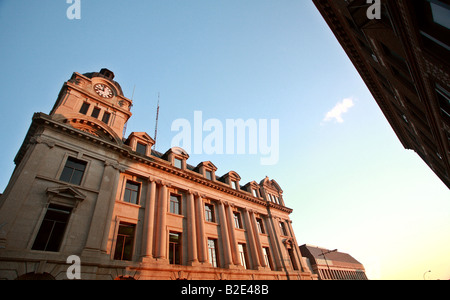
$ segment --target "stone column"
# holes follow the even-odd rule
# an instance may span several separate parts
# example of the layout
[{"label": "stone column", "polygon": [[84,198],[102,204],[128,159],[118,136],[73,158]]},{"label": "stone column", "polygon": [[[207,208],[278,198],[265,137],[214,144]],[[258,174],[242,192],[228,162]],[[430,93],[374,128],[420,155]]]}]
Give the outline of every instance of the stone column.
[{"label": "stone column", "polygon": [[231,249],[231,244],[230,242],[228,228],[224,203],[223,201],[219,201],[218,208],[219,206],[219,213],[220,225],[219,223],[222,240],[224,255],[224,262],[223,267],[226,268],[231,268],[233,265],[233,261]]},{"label": "stone column", "polygon": [[196,222],[195,203],[195,199],[192,191],[188,189],[187,198],[187,230],[188,238],[187,236],[188,244],[188,264],[192,266],[196,265],[200,262],[198,260],[197,237]]},{"label": "stone column", "polygon": [[168,202],[168,188],[165,183],[161,182],[160,193],[159,191],[158,209],[158,213],[157,218],[158,216],[157,229],[156,227],[157,233],[156,258],[159,260],[167,260],[167,225],[166,225]]},{"label": "stone column", "polygon": [[204,214],[203,203],[201,195],[197,194],[196,201],[196,217],[197,233],[198,259],[200,263],[206,263],[208,262],[207,247],[205,236],[204,219]]},{"label": "stone column", "polygon": [[144,224],[143,233],[142,256],[142,261],[153,261],[153,244],[154,222],[154,215],[156,195],[156,185],[155,181],[148,177],[146,196],[145,209]]},{"label": "stone column", "polygon": [[279,239],[279,237],[277,231],[277,226],[279,227],[277,220],[273,220],[275,219],[271,216],[267,218],[269,239],[271,243],[272,246],[274,259],[275,269],[279,271],[283,270],[284,262],[282,261],[283,257],[282,249],[282,245]]},{"label": "stone column", "polygon": [[227,204],[228,224],[228,228],[229,232],[231,249],[232,253],[233,261],[234,265],[239,266],[241,266],[241,264],[238,250],[238,246],[235,234],[235,229],[233,213],[231,206],[231,204]]},{"label": "stone column", "polygon": [[106,253],[114,207],[120,175],[120,168],[118,163],[107,161],[105,164],[102,180],[97,198],[96,200],[95,207],[90,226],[89,233],[83,253],[89,255],[89,252],[99,252]]},{"label": "stone column", "polygon": [[260,265],[264,268],[268,267],[264,258],[264,255],[262,246],[260,238],[257,224],[255,215],[253,211],[250,211],[250,218],[252,223],[254,235],[255,237],[256,246],[258,253],[259,257]]},{"label": "stone column", "polygon": [[252,259],[252,268],[257,270],[261,269],[261,265],[259,260],[259,256],[256,245],[255,238],[255,232],[252,223],[250,219],[249,212],[247,209],[244,209],[243,212],[246,225],[247,239],[248,237],[250,251]]},{"label": "stone column", "polygon": [[302,258],[299,247],[297,243],[296,239],[292,226],[292,222],[289,218],[285,223],[287,224],[289,233],[292,238],[293,245],[295,256],[296,262],[297,260],[297,265],[300,271],[307,272],[309,272],[310,271],[308,266],[305,263],[304,265],[304,261]]}]

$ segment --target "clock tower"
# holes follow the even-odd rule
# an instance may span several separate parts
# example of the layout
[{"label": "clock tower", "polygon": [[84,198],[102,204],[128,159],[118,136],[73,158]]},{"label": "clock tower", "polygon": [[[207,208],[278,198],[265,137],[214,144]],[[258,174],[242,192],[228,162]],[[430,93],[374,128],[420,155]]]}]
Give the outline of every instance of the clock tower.
[{"label": "clock tower", "polygon": [[51,113],[35,112],[30,127],[14,160],[16,167],[5,190],[0,196],[0,279],[149,279],[242,280],[307,279],[316,278],[300,254],[289,216],[293,209],[285,207],[281,189],[274,180],[253,181],[243,186],[239,184],[240,175],[231,170],[223,176],[216,175],[216,168],[212,162],[202,162],[195,167],[187,162],[189,155],[182,148],[174,147],[163,153],[153,150],[154,141],[146,132],[133,132],[123,138],[123,127],[130,117],[132,101],[124,96],[120,85],[115,81],[113,72],[103,68],[100,72],[80,74],[75,72],[63,85]]},{"label": "clock tower", "polygon": [[64,83],[57,100],[50,114],[56,120],[68,124],[74,128],[81,130],[98,137],[104,138],[111,141],[122,141],[123,135],[123,131],[125,124],[132,115],[130,109],[132,105],[132,101],[124,96],[121,87],[114,79],[114,72],[104,68],[98,72],[94,72],[82,74],[76,72],[72,75],[71,79]]}]

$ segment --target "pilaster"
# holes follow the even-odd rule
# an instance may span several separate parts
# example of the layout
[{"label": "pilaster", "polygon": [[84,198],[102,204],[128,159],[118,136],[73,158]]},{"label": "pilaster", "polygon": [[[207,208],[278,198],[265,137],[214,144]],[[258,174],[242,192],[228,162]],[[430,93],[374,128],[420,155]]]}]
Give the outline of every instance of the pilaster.
[{"label": "pilaster", "polygon": [[106,254],[108,238],[114,209],[115,198],[121,169],[118,162],[106,161],[103,175],[95,205],[95,208],[93,213],[88,236],[82,255],[93,256],[101,254]]},{"label": "pilaster", "polygon": [[223,201],[219,201],[218,205],[219,209],[220,228],[222,240],[224,261],[223,266],[225,268],[232,268],[233,266],[233,260],[230,241],[227,221],[225,209]]},{"label": "pilaster", "polygon": [[196,222],[197,216],[196,218],[195,203],[195,197],[192,191],[188,189],[187,196],[187,222],[188,244],[188,265],[193,266],[199,265],[198,255],[197,238]]},{"label": "pilaster", "polygon": [[252,268],[258,270],[262,269],[261,266],[259,259],[259,255],[257,249],[255,239],[255,234],[254,229],[252,223],[250,219],[249,212],[245,207],[243,211],[245,221],[247,229],[247,237],[249,242],[249,246],[252,260]]},{"label": "pilaster", "polygon": [[204,213],[203,202],[202,197],[201,195],[196,193],[195,196],[196,200],[196,215],[197,235],[198,257],[199,262],[203,264],[208,262],[207,248],[207,244],[205,236]]},{"label": "pilaster", "polygon": [[168,187],[166,182],[160,182],[161,186],[160,186],[157,215],[158,219],[156,229],[157,234],[156,255],[156,259],[161,262],[168,262],[167,253],[167,238],[168,234],[167,229],[167,221],[168,199]]},{"label": "pilaster", "polygon": [[234,224],[233,213],[232,208],[230,203],[226,203],[226,208],[228,220],[228,229],[230,238],[230,242],[232,255],[234,265],[238,266],[242,266],[240,260],[238,249],[238,245],[234,228]]},{"label": "pilaster", "polygon": [[142,255],[142,262],[149,262],[154,261],[153,252],[153,244],[154,222],[154,216],[156,196],[156,182],[149,177],[147,181],[147,187],[145,207],[144,226],[143,232]]}]

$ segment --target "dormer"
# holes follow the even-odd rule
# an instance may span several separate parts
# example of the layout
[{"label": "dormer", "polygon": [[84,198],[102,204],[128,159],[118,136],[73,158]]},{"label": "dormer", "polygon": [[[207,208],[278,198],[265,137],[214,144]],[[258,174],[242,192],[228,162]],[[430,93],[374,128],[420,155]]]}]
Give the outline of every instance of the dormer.
[{"label": "dormer", "polygon": [[260,183],[260,191],[263,198],[267,201],[275,203],[284,206],[284,201],[282,197],[283,190],[281,188],[275,180],[271,180],[266,176]]},{"label": "dormer", "polygon": [[260,194],[260,188],[259,184],[255,181],[251,181],[244,186],[244,190],[245,190],[252,194],[252,196],[256,197],[257,198],[262,198]]},{"label": "dormer", "polygon": [[208,161],[204,162],[199,163],[195,169],[196,170],[207,179],[215,181],[216,179],[215,174],[215,170],[216,172],[217,168],[212,162]]},{"label": "dormer", "polygon": [[150,156],[151,154],[151,149],[155,143],[155,142],[147,133],[143,132],[132,132],[127,139],[125,143],[131,147],[133,151],[145,156]]},{"label": "dormer", "polygon": [[183,170],[187,170],[187,162],[186,162],[189,157],[188,153],[183,149],[179,147],[173,147],[167,151],[161,158],[165,159],[170,162],[173,166]]},{"label": "dormer", "polygon": [[106,134],[119,142],[122,140],[124,125],[132,115],[130,111],[132,105],[132,101],[124,96],[120,86],[114,79],[114,73],[107,69],[103,69],[99,72],[95,72],[82,74],[76,72],[72,75],[71,79],[64,83],[57,100],[50,114],[56,121],[60,121],[70,125],[77,129],[82,130],[97,136],[103,137],[102,131]]},{"label": "dormer", "polygon": [[240,190],[240,186],[239,182],[241,178],[236,172],[232,171],[230,171],[222,176],[220,179],[223,182],[227,184],[232,188],[236,190]]}]

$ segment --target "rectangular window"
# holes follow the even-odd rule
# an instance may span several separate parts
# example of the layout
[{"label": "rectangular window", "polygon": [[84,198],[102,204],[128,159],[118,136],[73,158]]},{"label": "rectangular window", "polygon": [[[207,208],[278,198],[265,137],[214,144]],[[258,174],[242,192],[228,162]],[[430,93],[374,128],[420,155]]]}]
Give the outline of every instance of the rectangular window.
[{"label": "rectangular window", "polygon": [[135,225],[133,224],[121,223],[120,222],[116,241],[116,245],[114,255],[114,260],[124,260],[131,261],[133,254],[133,249],[135,230]]},{"label": "rectangular window", "polygon": [[264,234],[265,232],[264,226],[263,224],[263,220],[260,218],[256,218],[256,220],[258,231],[259,233]]},{"label": "rectangular window", "polygon": [[143,155],[146,155],[147,151],[147,145],[142,144],[138,142],[137,143],[136,148],[136,152]]},{"label": "rectangular window", "polygon": [[291,263],[294,270],[298,270],[298,267],[295,259],[295,255],[293,249],[291,248],[289,249],[288,250],[288,251]]},{"label": "rectangular window", "polygon": [[414,90],[415,90],[413,80],[408,70],[407,72],[408,74],[391,65],[391,68],[393,73],[396,78],[401,80],[401,82],[405,84],[409,89]]},{"label": "rectangular window", "polygon": [[71,212],[71,208],[64,207],[59,205],[50,204],[45,215],[40,227],[39,231],[36,237],[33,245],[31,250],[40,250],[45,251],[58,252],[62,241]]},{"label": "rectangular window", "polygon": [[170,213],[177,214],[181,214],[181,197],[177,195],[170,195]]},{"label": "rectangular window", "polygon": [[215,239],[208,239],[208,247],[209,261],[213,267],[217,268],[218,267],[219,267],[217,251],[217,240]]},{"label": "rectangular window", "polygon": [[212,180],[212,172],[207,170],[206,172],[205,170],[205,176],[208,180]]},{"label": "rectangular window", "polygon": [[182,160],[175,158],[174,159],[174,166],[181,169],[182,167]]},{"label": "rectangular window", "polygon": [[239,252],[240,260],[242,266],[247,269],[247,254],[246,245],[244,244],[238,244],[238,248]]},{"label": "rectangular window", "polygon": [[205,220],[209,222],[215,222],[214,205],[210,204],[205,204]]},{"label": "rectangular window", "polygon": [[134,204],[138,204],[139,202],[140,188],[140,184],[134,182],[129,180],[127,180],[125,188],[124,196],[123,201],[126,202]]},{"label": "rectangular window", "polygon": [[385,54],[401,66],[403,69],[408,70],[408,66],[406,61],[404,57],[393,50],[382,43],[381,44],[382,48]]},{"label": "rectangular window", "polygon": [[448,29],[450,29],[450,15],[449,8],[450,10],[449,4],[446,4],[442,1],[429,1],[430,3],[433,21],[437,24],[438,24]]},{"label": "rectangular window", "polygon": [[438,84],[436,84],[436,90],[438,98],[440,110],[441,110],[441,114],[445,122],[450,126],[450,94],[445,88]]},{"label": "rectangular window", "polygon": [[111,114],[107,112],[104,112],[102,119],[102,121],[103,123],[108,124]]},{"label": "rectangular window", "polygon": [[284,222],[280,222],[279,224],[280,226],[281,232],[283,236],[288,236],[287,229],[286,231],[286,226]]},{"label": "rectangular window", "polygon": [[91,116],[95,118],[98,118],[100,111],[101,110],[97,107],[95,107],[92,112]]},{"label": "rectangular window", "polygon": [[80,185],[86,168],[87,163],[84,161],[82,161],[72,157],[68,157],[64,168],[61,174],[60,179],[62,181],[63,181],[77,185]]},{"label": "rectangular window", "polygon": [[231,181],[231,184],[232,188],[236,190],[237,189],[237,185],[236,181]]},{"label": "rectangular window", "polygon": [[83,103],[79,112],[82,114],[86,115],[90,106],[90,104],[86,102],[83,102]]},{"label": "rectangular window", "polygon": [[181,252],[180,254],[181,248],[181,235],[180,233],[176,233],[170,232],[169,235],[169,263],[172,264],[180,265],[181,263]]},{"label": "rectangular window", "polygon": [[234,217],[235,228],[242,229],[243,229],[242,225],[241,216],[239,212],[235,212],[233,213]]},{"label": "rectangular window", "polygon": [[263,249],[264,259],[266,263],[266,265],[270,267],[271,270],[273,270],[273,266],[270,254],[270,251],[268,247],[264,247]]},{"label": "rectangular window", "polygon": [[419,27],[419,33],[421,34],[424,47],[433,56],[445,59],[448,55],[448,51],[450,50],[450,35],[448,34],[450,27],[449,15],[450,8],[448,1],[432,0],[417,0],[415,1],[411,1],[412,5],[415,6],[415,14],[417,18],[417,23]]},{"label": "rectangular window", "polygon": [[252,193],[254,197],[258,197],[257,194],[256,190],[254,189],[252,189]]}]

